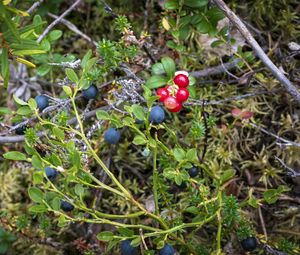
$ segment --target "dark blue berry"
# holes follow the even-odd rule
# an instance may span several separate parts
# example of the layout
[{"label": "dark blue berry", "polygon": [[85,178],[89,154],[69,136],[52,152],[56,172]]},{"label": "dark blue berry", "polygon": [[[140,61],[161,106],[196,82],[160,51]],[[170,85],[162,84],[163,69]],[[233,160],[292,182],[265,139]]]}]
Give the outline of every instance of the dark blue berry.
[{"label": "dark blue berry", "polygon": [[167,244],[165,244],[165,246],[159,251],[159,255],[173,255],[175,254],[175,250],[174,249],[171,245]]},{"label": "dark blue berry", "polygon": [[192,178],[196,177],[199,173],[199,169],[196,167],[194,166],[188,170],[188,172],[191,178]]},{"label": "dark blue berry", "polygon": [[49,167],[46,167],[45,170],[46,175],[49,180],[51,181],[55,180],[58,174],[58,171],[53,168]]},{"label": "dark blue berry", "polygon": [[104,139],[107,143],[112,144],[117,144],[120,139],[120,132],[114,128],[109,128],[104,134]]},{"label": "dark blue berry", "polygon": [[85,90],[82,91],[82,96],[86,99],[90,100],[91,99],[95,99],[97,97],[98,91],[97,87],[95,85],[91,85],[90,87]]},{"label": "dark blue berry", "polygon": [[244,250],[247,251],[251,251],[255,250],[257,245],[257,241],[255,237],[249,237],[241,241],[241,245]]},{"label": "dark blue berry", "polygon": [[42,111],[49,106],[49,100],[47,96],[41,95],[39,95],[35,97],[35,100],[37,104],[37,106],[40,112],[41,111]]},{"label": "dark blue berry", "polygon": [[61,200],[61,204],[60,206],[63,211],[68,212],[72,211],[74,208],[74,206],[68,202],[64,200]]},{"label": "dark blue berry", "polygon": [[154,106],[151,110],[150,112],[149,121],[154,124],[158,124],[162,123],[165,119],[165,113],[163,109],[159,106]]},{"label": "dark blue berry", "polygon": [[122,241],[120,245],[121,255],[136,255],[138,252],[138,247],[134,247],[130,245],[131,241],[129,240],[125,240],[123,241]]},{"label": "dark blue berry", "polygon": [[26,125],[21,125],[23,126],[19,126],[19,127],[15,129],[15,133],[18,135],[24,135],[27,127]]}]

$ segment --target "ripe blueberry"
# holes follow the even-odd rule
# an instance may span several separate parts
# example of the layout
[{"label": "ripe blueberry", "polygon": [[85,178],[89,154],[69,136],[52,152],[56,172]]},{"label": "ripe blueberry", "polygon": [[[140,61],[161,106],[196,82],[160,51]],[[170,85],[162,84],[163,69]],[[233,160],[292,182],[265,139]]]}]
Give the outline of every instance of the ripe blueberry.
[{"label": "ripe blueberry", "polygon": [[249,237],[241,241],[241,245],[244,250],[247,251],[251,251],[255,250],[257,245],[257,241],[255,237]]},{"label": "ripe blueberry", "polygon": [[51,181],[55,180],[58,174],[57,170],[54,170],[56,169],[50,167],[46,167],[45,170],[46,175],[49,180]]},{"label": "ripe blueberry", "polygon": [[15,129],[15,133],[18,135],[24,135],[27,127],[26,125],[21,125],[23,126],[19,126],[19,127]]},{"label": "ripe blueberry", "polygon": [[199,169],[196,167],[194,166],[188,170],[188,172],[191,178],[192,178],[196,177],[199,173]]},{"label": "ripe blueberry", "polygon": [[151,109],[149,117],[149,121],[154,124],[158,124],[162,123],[165,119],[165,113],[163,109],[159,106],[155,106]]},{"label": "ripe blueberry", "polygon": [[165,246],[159,251],[159,255],[173,255],[175,254],[175,250],[174,249],[171,245],[167,244],[165,244]]},{"label": "ripe blueberry", "polygon": [[41,111],[42,111],[49,106],[49,100],[47,96],[41,95],[39,95],[35,97],[35,100],[37,104],[37,106],[40,112]]},{"label": "ripe blueberry", "polygon": [[109,128],[104,134],[104,139],[107,143],[112,144],[117,144],[120,139],[120,132],[114,128]]},{"label": "ripe blueberry", "polygon": [[72,211],[74,208],[74,206],[68,202],[64,200],[61,200],[61,202],[60,207],[63,211],[68,212]]},{"label": "ripe blueberry", "polygon": [[95,99],[97,97],[98,91],[97,87],[95,85],[91,85],[90,87],[85,90],[82,91],[82,95],[85,99],[89,100],[91,99]]},{"label": "ripe blueberry", "polygon": [[129,240],[125,240],[123,241],[122,241],[120,245],[121,255],[136,255],[138,252],[138,248],[136,247],[131,246],[131,241]]}]

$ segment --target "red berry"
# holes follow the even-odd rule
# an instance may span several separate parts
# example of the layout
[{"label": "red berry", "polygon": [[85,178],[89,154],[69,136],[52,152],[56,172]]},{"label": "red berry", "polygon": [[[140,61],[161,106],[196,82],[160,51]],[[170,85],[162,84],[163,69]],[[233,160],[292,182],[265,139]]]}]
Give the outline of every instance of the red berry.
[{"label": "red berry", "polygon": [[176,108],[178,106],[178,102],[176,98],[171,96],[167,97],[164,101],[164,104],[165,106],[168,110]]},{"label": "red berry", "polygon": [[176,97],[179,102],[183,102],[187,100],[189,97],[189,91],[185,88],[179,88],[176,94]]},{"label": "red berry", "polygon": [[164,102],[165,99],[169,96],[169,92],[167,88],[159,88],[157,91],[157,96],[159,96],[159,100],[160,102]]},{"label": "red berry", "polygon": [[177,104],[175,108],[173,109],[167,109],[171,112],[179,112],[182,108],[182,103],[177,101]]},{"label": "red berry", "polygon": [[179,86],[180,87],[187,87],[189,84],[189,79],[186,75],[182,74],[179,74],[175,76],[173,80],[175,84]]}]

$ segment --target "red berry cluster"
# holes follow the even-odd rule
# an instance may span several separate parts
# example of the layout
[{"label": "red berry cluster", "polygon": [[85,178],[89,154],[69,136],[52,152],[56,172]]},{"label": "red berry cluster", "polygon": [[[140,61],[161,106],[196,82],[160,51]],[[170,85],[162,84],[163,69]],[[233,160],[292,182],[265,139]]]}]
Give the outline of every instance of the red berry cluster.
[{"label": "red berry cluster", "polygon": [[182,107],[182,103],[188,99],[189,97],[189,92],[187,89],[189,82],[188,73],[184,71],[179,71],[175,73],[175,75],[172,85],[167,85],[167,86],[163,88],[159,88],[157,91],[157,96],[159,97],[159,101],[164,103],[164,105],[168,111],[173,112],[178,112],[180,111]]}]

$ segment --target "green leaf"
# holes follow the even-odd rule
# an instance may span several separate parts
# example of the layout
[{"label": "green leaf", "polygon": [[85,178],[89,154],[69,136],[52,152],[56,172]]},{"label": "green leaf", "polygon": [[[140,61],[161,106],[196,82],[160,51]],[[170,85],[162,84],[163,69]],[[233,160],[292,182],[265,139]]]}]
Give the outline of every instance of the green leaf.
[{"label": "green leaf", "polygon": [[107,114],[109,113],[103,110],[98,110],[96,113],[97,118],[100,120],[110,120],[111,117],[109,116],[111,115]]},{"label": "green leaf", "polygon": [[30,98],[28,102],[28,104],[31,110],[35,110],[37,108],[37,104],[35,100],[32,98]]},{"label": "green leaf", "polygon": [[51,68],[52,67],[46,64],[44,64],[40,66],[36,69],[37,75],[42,76],[44,76],[50,72]]},{"label": "green leaf", "polygon": [[157,63],[153,65],[152,68],[152,72],[154,75],[158,75],[165,74],[165,70],[162,64],[163,63]]},{"label": "green leaf", "polygon": [[35,155],[33,155],[32,158],[31,162],[33,167],[38,170],[41,170],[43,167],[42,161],[39,156]]},{"label": "green leaf", "polygon": [[21,107],[17,110],[17,114],[20,115],[24,116],[32,113],[32,111],[30,107],[28,106],[25,106]]},{"label": "green leaf", "polygon": [[44,50],[16,50],[18,51],[14,51],[14,55],[19,56],[32,55],[43,54],[47,52]]},{"label": "green leaf", "polygon": [[4,114],[3,115],[7,114],[11,114],[12,112],[9,108],[5,107],[0,107],[0,114]]},{"label": "green leaf", "polygon": [[173,59],[169,57],[163,57],[161,61],[162,64],[164,69],[167,74],[169,78],[173,77],[176,70],[176,68],[175,63]]},{"label": "green leaf", "polygon": [[51,202],[51,206],[54,210],[59,211],[60,209],[61,199],[59,197],[55,197]]},{"label": "green leaf", "polygon": [[28,190],[28,194],[32,201],[39,203],[41,203],[43,200],[44,195],[42,191],[39,189],[35,187],[30,187]]},{"label": "green leaf", "polygon": [[133,105],[132,106],[132,110],[135,117],[139,120],[145,120],[146,116],[144,109],[142,106],[135,104]]},{"label": "green leaf", "polygon": [[79,196],[83,196],[84,192],[84,189],[82,185],[80,184],[76,184],[75,187],[75,193]]},{"label": "green leaf", "polygon": [[17,151],[11,151],[9,152],[8,152],[4,154],[3,155],[4,158],[11,160],[23,161],[27,160],[26,156],[22,153]]},{"label": "green leaf", "polygon": [[61,30],[54,30],[50,32],[49,35],[49,40],[52,41],[58,40],[62,35],[63,34]]},{"label": "green leaf", "polygon": [[83,58],[81,62],[81,66],[84,70],[85,68],[88,60],[89,60],[92,55],[92,50],[88,50],[84,57]]},{"label": "green leaf", "polygon": [[70,68],[66,68],[65,71],[68,78],[70,80],[75,83],[78,83],[79,80],[77,75],[74,70]]},{"label": "green leaf", "polygon": [[157,250],[163,249],[162,248],[165,246],[165,242],[166,241],[163,240],[159,241],[156,245]]},{"label": "green leaf", "polygon": [[[9,70],[8,53],[8,49],[4,48],[2,48],[1,61],[1,73],[3,77],[8,79],[9,75]],[[8,84],[4,84],[5,88],[7,85]],[[7,81],[8,83],[8,80]]]},{"label": "green leaf", "polygon": [[130,246],[136,247],[140,245],[141,241],[141,237],[136,237],[138,238],[133,239],[130,244],[132,245]]},{"label": "green leaf", "polygon": [[185,159],[186,154],[184,150],[180,148],[175,148],[173,151],[175,159],[178,161],[181,161]]},{"label": "green leaf", "polygon": [[222,184],[234,177],[234,176],[236,172],[234,169],[231,169],[224,171],[221,176],[220,179],[221,184]]},{"label": "green leaf", "polygon": [[152,89],[161,87],[167,84],[168,80],[167,78],[162,76],[154,75],[155,76],[151,76],[147,81],[146,84],[145,84],[147,88]]},{"label": "green leaf", "polygon": [[72,89],[68,86],[63,86],[63,89],[68,96],[71,97],[72,95]]},{"label": "green leaf", "polygon": [[142,135],[138,135],[134,137],[133,144],[138,145],[142,145],[147,143],[146,137],[140,136]]},{"label": "green leaf", "polygon": [[62,140],[66,139],[65,138],[64,130],[57,127],[54,127],[52,130],[54,136],[59,139]]},{"label": "green leaf", "polygon": [[97,239],[101,241],[107,242],[113,240],[114,238],[114,234],[112,232],[108,231],[104,231],[97,234]]},{"label": "green leaf", "polygon": [[208,0],[184,0],[184,5],[189,6],[187,7],[197,8],[205,6],[208,4]]},{"label": "green leaf", "polygon": [[43,183],[43,175],[41,171],[37,171],[39,172],[34,172],[33,177],[33,184],[39,184]]},{"label": "green leaf", "polygon": [[217,40],[213,42],[212,41],[211,46],[212,48],[217,47],[220,45],[222,45],[224,42],[221,40]]},{"label": "green leaf", "polygon": [[190,149],[189,149],[186,154],[187,161],[188,160],[192,162],[197,162],[198,160],[197,154],[197,150],[194,148]]},{"label": "green leaf", "polygon": [[130,237],[134,235],[134,231],[130,229],[126,228],[118,228],[117,230],[122,236],[126,237]]},{"label": "green leaf", "polygon": [[167,0],[165,3],[164,8],[167,9],[171,10],[175,10],[179,8],[179,5],[178,0]]},{"label": "green leaf", "polygon": [[47,207],[43,204],[38,204],[40,205],[34,205],[29,208],[29,212],[34,213],[43,213],[48,211]]},{"label": "green leaf", "polygon": [[14,94],[13,93],[13,98],[17,104],[25,106],[26,105],[27,105],[29,104],[24,101],[20,99]]}]

